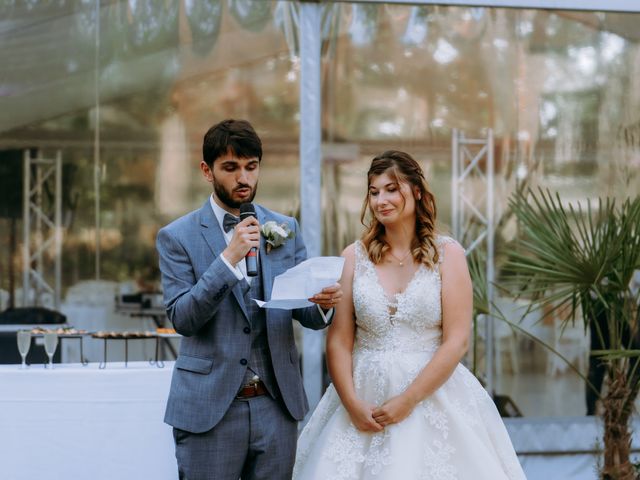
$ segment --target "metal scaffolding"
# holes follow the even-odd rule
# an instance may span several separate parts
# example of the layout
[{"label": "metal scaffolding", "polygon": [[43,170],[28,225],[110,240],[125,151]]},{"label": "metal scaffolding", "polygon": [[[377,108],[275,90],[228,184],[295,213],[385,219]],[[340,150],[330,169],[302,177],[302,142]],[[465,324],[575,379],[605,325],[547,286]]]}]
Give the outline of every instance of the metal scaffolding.
[{"label": "metal scaffolding", "polygon": [[[63,235],[62,222],[62,159],[60,150],[56,152],[55,159],[44,158],[39,150],[34,158],[29,150],[25,150],[23,158],[23,281],[22,302],[23,306],[46,306],[58,309],[60,305],[61,283],[62,242]],[[53,285],[50,284],[49,278],[53,278]]]},{"label": "metal scaffolding", "polygon": [[452,226],[454,237],[460,241],[465,248],[467,256],[477,249],[484,250],[486,258],[486,288],[489,311],[485,325],[486,389],[492,394],[494,390],[494,324],[492,303],[495,276],[494,265],[494,230],[495,226],[494,215],[494,143],[492,130],[488,128],[486,138],[476,139],[465,138],[465,133],[453,128],[452,135]]}]

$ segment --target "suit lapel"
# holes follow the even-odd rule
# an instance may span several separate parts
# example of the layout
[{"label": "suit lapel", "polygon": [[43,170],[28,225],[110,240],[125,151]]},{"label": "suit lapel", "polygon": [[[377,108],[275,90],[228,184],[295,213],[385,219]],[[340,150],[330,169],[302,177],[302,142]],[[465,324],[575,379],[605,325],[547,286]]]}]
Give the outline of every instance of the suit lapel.
[{"label": "suit lapel", "polygon": [[[219,257],[227,246],[223,233],[211,206],[209,198],[201,210],[201,233],[215,256]],[[246,320],[249,321],[249,317],[246,308],[240,281],[232,287],[232,292]]]}]

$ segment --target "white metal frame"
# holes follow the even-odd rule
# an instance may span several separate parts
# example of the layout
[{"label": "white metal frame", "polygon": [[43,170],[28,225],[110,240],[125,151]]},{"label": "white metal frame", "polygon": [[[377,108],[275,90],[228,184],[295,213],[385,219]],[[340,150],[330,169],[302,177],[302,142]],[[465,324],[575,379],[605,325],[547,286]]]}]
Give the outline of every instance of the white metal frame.
[{"label": "white metal frame", "polygon": [[[62,158],[60,150],[56,152],[55,158],[43,158],[41,152],[37,150],[37,156],[33,158],[29,150],[25,150],[23,158],[23,295],[22,306],[43,306],[43,293],[50,293],[53,297],[54,308],[58,309],[60,305],[62,252]],[[54,207],[52,212],[47,212],[42,193],[46,184],[54,194]],[[52,287],[46,280],[47,272],[53,271],[54,282]],[[52,255],[45,254],[52,249],[54,251]]]}]

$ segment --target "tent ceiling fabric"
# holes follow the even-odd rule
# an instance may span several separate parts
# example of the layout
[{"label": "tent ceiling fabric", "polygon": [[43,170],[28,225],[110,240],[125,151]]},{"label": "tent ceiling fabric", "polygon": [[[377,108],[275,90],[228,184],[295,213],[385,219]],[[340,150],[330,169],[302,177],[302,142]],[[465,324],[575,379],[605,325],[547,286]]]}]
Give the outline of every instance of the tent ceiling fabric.
[{"label": "tent ceiling fabric", "polygon": [[[0,52],[0,62],[6,67],[0,91],[0,105],[3,111],[11,111],[13,115],[4,115],[0,120],[0,133],[92,108],[95,101],[94,87],[95,43],[95,8],[91,5],[79,8],[72,2],[59,2],[56,10],[51,4],[29,14],[15,5],[12,11],[3,6],[4,20],[0,21],[0,39],[4,47]],[[224,10],[221,3],[207,2],[183,9],[191,44],[176,40],[184,37],[176,9],[156,13],[139,8],[132,12],[126,2],[112,2],[101,7],[102,30],[99,48],[101,69],[99,79],[101,101],[107,101],[187,79],[180,66],[183,44],[187,46],[203,59],[217,43],[234,44],[236,32],[221,28],[223,14],[230,15],[244,28],[258,32],[273,15],[289,39],[297,25],[282,24],[283,5],[290,5],[288,18],[297,23],[297,3],[264,4],[257,12],[247,8],[246,0],[227,0]],[[580,23],[594,30],[611,33],[633,42],[640,42],[640,33],[635,15],[578,11],[547,11],[546,15],[554,15]],[[282,53],[281,47],[267,42],[254,52],[253,58],[275,57]],[[541,49],[548,48],[551,40],[554,48],[562,48],[563,37],[544,39]],[[220,70],[234,68],[237,62],[232,58],[221,59]],[[362,26],[354,23],[355,35],[372,35]],[[153,36],[149,32],[158,22],[164,26]],[[359,5],[357,11],[368,8],[377,13],[376,5]],[[427,26],[428,19],[418,16],[407,21],[423,21]],[[601,8],[609,8],[613,2],[609,2]],[[298,45],[291,45],[294,55]],[[244,57],[243,65],[252,59]],[[201,17],[212,16],[208,21]]]}]

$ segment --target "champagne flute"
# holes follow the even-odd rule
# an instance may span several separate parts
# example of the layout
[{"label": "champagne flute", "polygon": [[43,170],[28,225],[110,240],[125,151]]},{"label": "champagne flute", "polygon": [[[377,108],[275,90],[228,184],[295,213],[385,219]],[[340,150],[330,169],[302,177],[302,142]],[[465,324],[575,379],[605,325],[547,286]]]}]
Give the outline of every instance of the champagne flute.
[{"label": "champagne flute", "polygon": [[46,353],[49,358],[49,365],[52,370],[53,368],[53,358],[58,342],[58,337],[57,333],[53,332],[45,332],[44,335],[44,345]]},{"label": "champagne flute", "polygon": [[21,367],[19,368],[23,369],[27,368],[26,361],[26,357],[29,351],[31,344],[31,335],[30,331],[22,330],[17,332],[17,343],[18,349],[22,359]]}]

